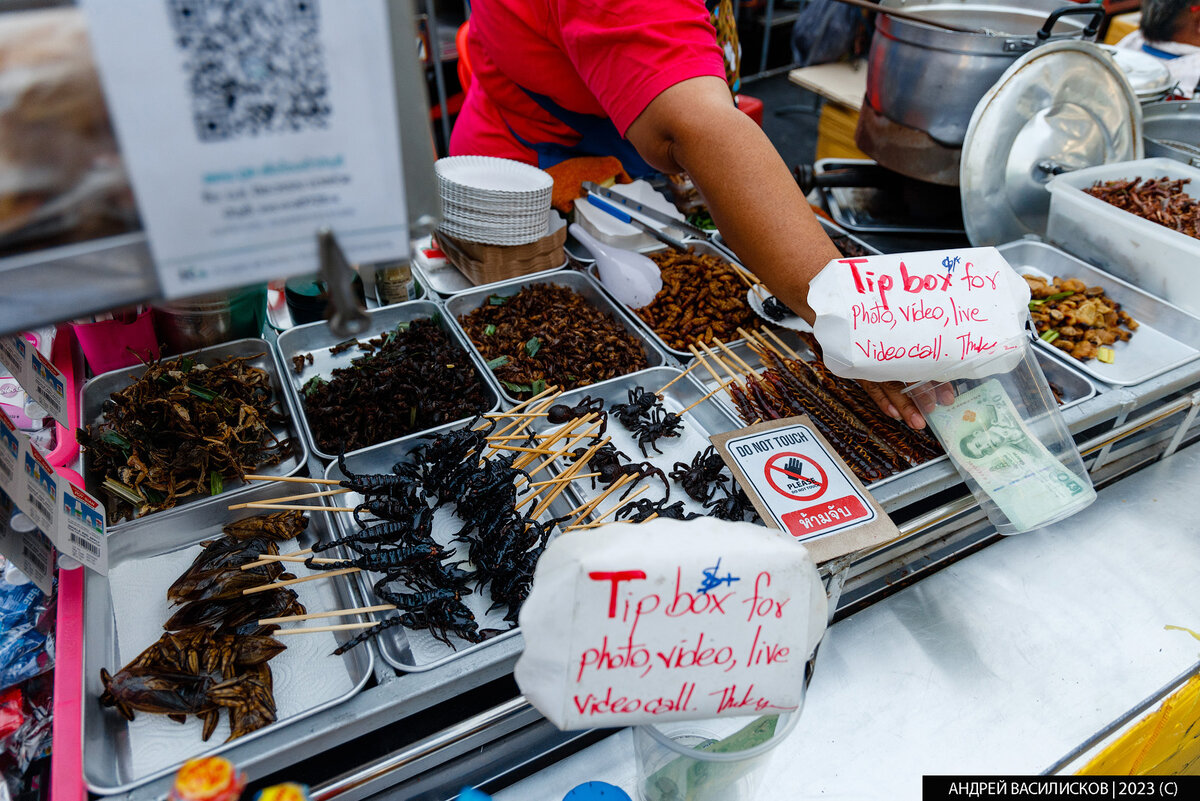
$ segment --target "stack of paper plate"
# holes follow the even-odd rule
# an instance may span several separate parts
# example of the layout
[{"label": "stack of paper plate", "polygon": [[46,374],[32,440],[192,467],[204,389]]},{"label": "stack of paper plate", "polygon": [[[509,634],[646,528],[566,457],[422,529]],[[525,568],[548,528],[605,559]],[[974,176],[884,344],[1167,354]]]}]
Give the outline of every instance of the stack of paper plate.
[{"label": "stack of paper plate", "polygon": [[544,170],[513,160],[479,156],[459,156],[440,159],[434,163],[443,207],[442,229],[448,234],[469,241],[501,245],[519,245],[536,241],[548,232],[553,180]]}]

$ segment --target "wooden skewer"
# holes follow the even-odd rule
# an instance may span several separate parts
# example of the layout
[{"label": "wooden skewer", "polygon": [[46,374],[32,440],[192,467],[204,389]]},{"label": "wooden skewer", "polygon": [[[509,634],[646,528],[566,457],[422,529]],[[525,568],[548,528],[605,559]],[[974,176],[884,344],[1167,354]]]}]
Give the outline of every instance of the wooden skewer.
[{"label": "wooden skewer", "polygon": [[590,514],[611,494],[620,488],[634,480],[634,476],[629,474],[624,474],[598,496],[582,506],[582,510],[575,518],[575,520],[580,520]]},{"label": "wooden skewer", "polygon": [[264,502],[253,502],[245,504],[245,508],[254,509],[265,509],[279,511],[316,511],[339,512],[353,512],[357,507],[330,507],[319,505],[301,505],[275,504]]},{"label": "wooden skewer", "polygon": [[[597,429],[603,425],[604,421],[596,421],[581,433],[571,437],[567,444],[560,449],[555,454],[544,461],[536,468],[526,472],[532,477],[564,455],[568,454]],[[514,461],[514,465],[523,468],[534,460],[531,458],[518,466]],[[520,477],[517,484],[519,488],[520,482],[525,481],[524,477]]]},{"label": "wooden skewer", "polygon": [[497,443],[490,446],[490,450],[503,450],[539,454],[547,454],[551,452],[551,449],[540,447],[535,447],[515,446]]},{"label": "wooden skewer", "polygon": [[[611,437],[606,437],[588,449],[580,458],[564,471],[562,475],[566,476],[575,477],[576,475],[597,451],[606,444],[610,442]],[[566,516],[573,515],[587,504],[582,504],[581,506],[568,512]],[[565,487],[567,484],[560,484],[560,487]]]},{"label": "wooden skewer", "polygon": [[277,589],[295,584],[353,573],[360,572],[360,568],[351,567],[329,571],[324,571],[313,575],[280,581],[249,588],[243,590],[243,596]]},{"label": "wooden skewer", "polygon": [[772,331],[769,329],[765,329],[766,333],[795,360],[799,361],[803,361],[802,357],[794,350],[789,346]]},{"label": "wooden skewer", "polygon": [[[311,558],[314,564],[329,564],[345,560],[330,558],[305,556],[299,555],[288,554],[286,555],[264,555],[259,559],[265,563],[276,562],[303,563]],[[246,569],[247,565],[241,568]]]},{"label": "wooden skewer", "polygon": [[[562,530],[566,531],[577,529],[591,528],[605,524],[605,519],[621,508],[625,504],[613,504],[615,505],[602,515],[589,523],[579,523],[583,516],[576,517],[572,524]],[[626,499],[626,504],[630,502],[638,496],[649,489],[649,485],[644,485]]]},{"label": "wooden skewer", "polygon": [[366,621],[362,622],[331,625],[325,626],[303,627],[288,629],[280,629],[272,633],[272,636],[278,636],[311,633],[344,631],[370,628],[380,624],[375,621]]},{"label": "wooden skewer", "polygon": [[699,364],[694,362],[693,364],[688,366],[682,373],[674,378],[661,388],[654,393],[656,395],[660,395],[668,388],[681,379],[693,370]]},{"label": "wooden skewer", "polygon": [[659,517],[659,514],[656,512],[650,515],[646,518],[639,522],[643,523],[648,522]]},{"label": "wooden skewer", "polygon": [[490,419],[504,419],[530,417],[539,417],[546,416],[547,412],[502,412],[500,413],[485,413],[482,417]]},{"label": "wooden skewer", "polygon": [[769,349],[782,359],[784,354],[770,342],[762,333],[761,329],[754,332],[747,332],[739,326],[736,331],[750,342],[758,344]]},{"label": "wooden skewer", "polygon": [[391,604],[381,604],[377,605],[322,612],[261,619],[257,621],[258,625],[270,625],[284,623],[298,622],[313,619],[347,616],[357,614],[364,614],[377,611],[389,611],[397,608]]},{"label": "wooden skewer", "polygon": [[709,347],[701,342],[700,345],[711,359],[717,363],[741,388],[745,388],[744,381],[732,370],[728,364]]},{"label": "wooden skewer", "polygon": [[536,487],[541,486],[579,479],[600,476],[601,474],[597,472],[568,476],[559,476],[555,478],[543,481],[531,483],[529,487]]},{"label": "wooden skewer", "polygon": [[[337,489],[307,493],[270,499],[270,503],[277,503],[340,494],[350,492],[350,488],[339,488]],[[232,504],[227,507],[230,510],[236,510],[246,508],[251,508],[248,503]]]},{"label": "wooden skewer", "polygon": [[509,414],[520,411],[536,401],[552,393],[555,398],[563,392],[557,385],[552,385],[524,401],[518,403],[511,409],[505,413]]},{"label": "wooden skewer", "polygon": [[[273,561],[275,555],[269,554],[260,554],[257,561],[250,562],[241,566],[242,571],[268,564]],[[314,551],[311,547],[302,550],[296,551],[289,554],[291,556],[301,556],[306,554],[310,554]]]},{"label": "wooden skewer", "polygon": [[287,476],[271,476],[265,475],[247,474],[244,478],[248,480],[281,482],[288,483],[301,483],[331,485],[340,485],[340,481],[332,479],[327,479]]},{"label": "wooden skewer", "polygon": [[748,373],[756,373],[756,370],[741,359],[737,354],[718,338],[714,336],[713,342],[717,344],[728,356],[732,361]]},{"label": "wooden skewer", "polygon": [[722,380],[711,367],[705,358],[694,345],[687,345],[690,351],[698,363],[702,365],[716,383],[721,383]]},{"label": "wooden skewer", "polygon": [[[564,482],[557,485],[537,506],[532,513],[532,517],[536,518],[546,511],[550,505],[566,488],[569,482]],[[587,459],[580,459],[574,463],[561,474],[569,478],[573,478],[584,468],[587,463]],[[607,436],[603,441],[596,446],[597,449],[610,440]]]},{"label": "wooden skewer", "polygon": [[720,391],[724,389],[734,381],[730,380],[723,383],[706,394],[679,412],[678,416],[682,417],[682,415]]},{"label": "wooden skewer", "polygon": [[[492,435],[501,435],[509,433],[518,434],[524,431],[536,418],[517,418]],[[547,410],[554,402],[560,393],[557,393],[545,399],[535,407],[529,407],[534,411],[539,412]],[[494,455],[497,451],[490,449],[483,455],[487,458]]]}]

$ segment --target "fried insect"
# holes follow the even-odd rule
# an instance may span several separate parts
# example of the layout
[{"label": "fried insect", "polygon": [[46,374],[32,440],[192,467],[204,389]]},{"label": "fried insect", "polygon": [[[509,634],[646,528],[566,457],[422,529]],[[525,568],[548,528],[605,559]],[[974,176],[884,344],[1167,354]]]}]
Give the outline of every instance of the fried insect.
[{"label": "fried insect", "polygon": [[690,520],[703,516],[696,513],[687,512],[684,507],[683,501],[679,500],[667,506],[667,498],[656,501],[652,501],[648,499],[638,499],[629,503],[617,510],[614,516],[616,520],[628,519],[629,522],[637,523],[645,520],[654,515],[665,518],[679,520]]},{"label": "fried insect", "polygon": [[690,463],[680,462],[675,463],[669,477],[681,485],[688,496],[699,503],[707,503],[716,491],[714,484],[723,484],[729,477],[724,474],[725,463],[713,446],[709,445],[705,450],[697,452]]},{"label": "fried insect", "polygon": [[648,444],[657,453],[663,453],[656,444],[658,440],[665,437],[679,437],[683,427],[683,422],[680,416],[672,412],[665,412],[662,406],[653,407],[648,416],[640,419],[634,430],[639,448],[644,456],[649,457],[646,448]]},{"label": "fried insect", "polygon": [[751,522],[759,518],[756,510],[743,489],[735,484],[732,488],[721,482],[717,487],[723,493],[721,497],[712,498],[704,504],[705,508],[710,516],[723,520],[739,522],[744,520],[747,512],[751,514]]},{"label": "fried insect", "polygon": [[656,394],[647,392],[642,386],[636,386],[628,390],[628,402],[623,404],[614,404],[611,410],[617,417],[620,423],[628,430],[635,430],[639,423],[650,414],[651,410],[657,407],[661,408],[661,400]]},{"label": "fried insect", "polygon": [[[664,472],[649,461],[633,463],[628,456],[614,447],[609,442],[597,449],[589,460],[588,467],[601,475],[592,478],[592,487],[595,488],[597,479],[605,489],[626,474],[635,477],[621,496],[622,501],[641,480],[653,476],[660,478],[665,486],[665,499],[670,497],[670,487]],[[570,456],[572,461],[578,461],[586,452],[588,448],[577,448]]]}]

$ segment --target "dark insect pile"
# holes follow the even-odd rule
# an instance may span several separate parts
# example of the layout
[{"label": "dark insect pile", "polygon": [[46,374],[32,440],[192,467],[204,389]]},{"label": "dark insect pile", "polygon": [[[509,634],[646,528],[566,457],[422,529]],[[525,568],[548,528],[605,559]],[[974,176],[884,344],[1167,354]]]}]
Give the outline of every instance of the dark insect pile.
[{"label": "dark insect pile", "polygon": [[218,495],[228,479],[243,479],[245,474],[282,461],[293,454],[291,439],[279,440],[271,431],[287,422],[266,371],[248,364],[258,356],[231,357],[211,365],[199,364],[190,356],[150,363],[138,379],[106,400],[103,420],[77,432],[89,473],[101,478],[110,523],[170,508],[192,496]]},{"label": "dark insect pile", "polygon": [[[740,417],[748,424],[761,420],[771,420],[807,414],[815,426],[863,482],[873,482],[922,463],[941,454],[942,448],[927,429],[916,431],[882,413],[857,382],[835,376],[818,357],[808,361],[780,356],[769,348],[758,351],[766,368],[760,373],[746,374],[742,384],[730,383],[727,389]],[[805,342],[817,353],[819,348],[815,340],[806,335]]]},{"label": "dark insect pile", "polygon": [[305,384],[301,392],[304,411],[318,447],[328,453],[350,451],[471,416],[485,410],[488,405],[483,382],[467,354],[434,320],[422,319],[400,324],[394,329],[364,343],[350,342],[369,347],[367,354],[355,358],[349,366],[334,369],[329,379],[316,375]]},{"label": "dark insect pile", "polygon": [[1195,238],[1200,238],[1200,202],[1186,193],[1184,187],[1191,179],[1149,178],[1144,181],[1138,177],[1131,180],[1117,180],[1097,183],[1084,191],[1118,208]]},{"label": "dark insect pile", "polygon": [[113,675],[102,669],[100,676],[104,689],[99,699],[102,706],[115,707],[126,720],[133,720],[136,712],[162,714],[182,724],[191,715],[203,721],[202,738],[207,741],[215,729],[223,711],[228,713],[231,740],[275,722],[276,710],[268,661],[286,648],[271,635],[279,626],[259,626],[258,619],[306,613],[294,592],[286,587],[243,596],[243,590],[289,577],[277,562],[246,570],[240,568],[265,553],[278,554],[278,543],[300,536],[308,522],[301,512],[282,512],[245,519],[226,526],[220,538],[202,543],[203,548],[191,565],[168,589],[168,600],[180,606],[164,626],[167,633]]},{"label": "dark insect pile", "polygon": [[492,295],[484,305],[458,318],[469,338],[480,351],[500,382],[514,397],[527,398],[554,384],[568,390],[647,368],[648,364],[645,352],[640,342],[609,314],[601,312],[580,295],[569,288],[550,284],[534,284],[511,296]]},{"label": "dark insect pile", "polygon": [[730,264],[712,255],[668,250],[650,255],[660,268],[663,286],[650,304],[634,311],[673,349],[683,351],[696,342],[709,343],[716,337],[725,340],[738,339],[737,328],[757,328],[758,317],[746,301],[745,285]]}]

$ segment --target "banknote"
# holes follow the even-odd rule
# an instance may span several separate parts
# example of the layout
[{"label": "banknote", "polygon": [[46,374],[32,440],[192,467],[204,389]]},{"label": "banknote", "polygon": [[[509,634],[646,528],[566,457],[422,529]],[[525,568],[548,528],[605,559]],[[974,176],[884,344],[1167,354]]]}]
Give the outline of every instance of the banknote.
[{"label": "banknote", "polygon": [[974,479],[1020,532],[1034,529],[1084,508],[1096,497],[1091,484],[1066,468],[1027,427],[999,381],[991,379],[959,395],[951,405],[937,407],[925,415],[959,469]]}]

